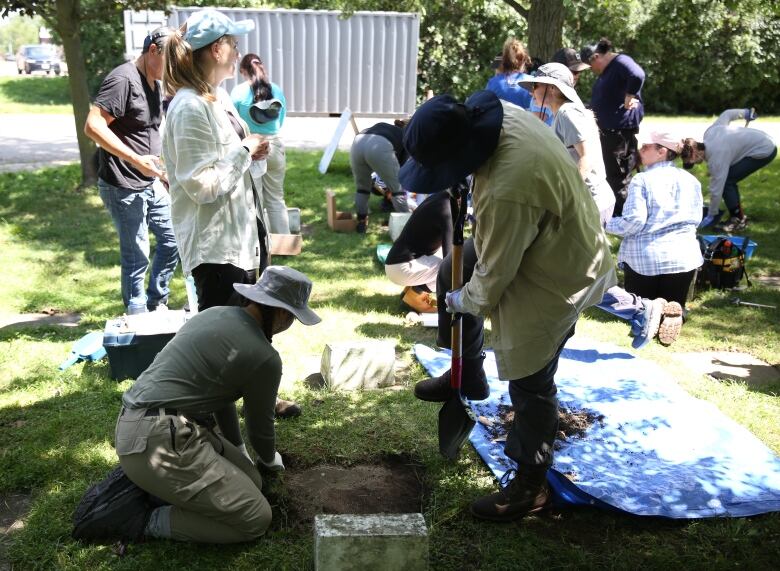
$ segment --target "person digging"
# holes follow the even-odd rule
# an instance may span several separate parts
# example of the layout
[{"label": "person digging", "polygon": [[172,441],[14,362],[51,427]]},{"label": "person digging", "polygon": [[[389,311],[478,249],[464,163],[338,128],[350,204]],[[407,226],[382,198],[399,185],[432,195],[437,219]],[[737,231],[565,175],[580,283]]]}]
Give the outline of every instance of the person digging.
[{"label": "person digging", "polygon": [[[552,462],[558,418],[554,377],[562,347],[573,332],[578,316],[586,308],[599,302],[607,289],[616,283],[615,268],[595,205],[567,151],[551,131],[532,114],[500,100],[494,93],[480,90],[461,103],[449,95],[436,96],[418,108],[404,134],[404,144],[411,158],[399,173],[403,186],[412,192],[439,191],[452,187],[473,172],[473,203],[476,222],[473,241],[474,269],[462,288],[444,294],[446,311],[473,316],[480,328],[463,326],[463,394],[471,399],[488,396],[481,372],[481,355],[466,352],[467,346],[480,344],[482,316],[491,316],[492,337],[499,379],[507,382],[515,414],[504,451],[519,467],[508,472],[506,488],[472,502],[471,511],[476,518],[506,522],[540,510],[548,504],[550,492],[545,479]],[[452,396],[448,373],[416,384],[415,395],[424,400],[444,402]],[[466,356],[480,361],[466,370]],[[439,275],[446,274],[444,261]]]}]

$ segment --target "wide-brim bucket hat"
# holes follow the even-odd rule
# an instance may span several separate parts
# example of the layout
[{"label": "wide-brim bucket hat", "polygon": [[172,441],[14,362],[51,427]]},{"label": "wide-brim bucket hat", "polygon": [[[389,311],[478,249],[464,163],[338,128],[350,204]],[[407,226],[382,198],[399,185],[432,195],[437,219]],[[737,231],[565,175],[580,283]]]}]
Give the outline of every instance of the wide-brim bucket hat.
[{"label": "wide-brim bucket hat", "polygon": [[306,325],[313,325],[320,322],[321,318],[308,307],[308,301],[312,286],[311,280],[302,273],[287,266],[268,266],[263,272],[259,281],[253,285],[237,283],[233,284],[234,290],[249,300],[268,306],[282,308],[289,311],[302,323]]},{"label": "wide-brim bucket hat", "polygon": [[464,103],[458,102],[453,96],[446,94],[433,97],[416,110],[405,130],[403,142],[410,157],[401,169],[399,177],[403,187],[408,191],[426,194],[440,191],[453,186],[478,169],[493,153],[497,147],[503,120],[503,107],[499,98],[491,91],[484,90],[473,93]]},{"label": "wide-brim bucket hat", "polygon": [[520,85],[532,92],[534,83],[548,84],[556,86],[561,92],[565,98],[577,104],[582,105],[582,101],[574,88],[574,82],[572,72],[565,65],[553,62],[542,65],[536,71],[531,79],[519,82]]}]

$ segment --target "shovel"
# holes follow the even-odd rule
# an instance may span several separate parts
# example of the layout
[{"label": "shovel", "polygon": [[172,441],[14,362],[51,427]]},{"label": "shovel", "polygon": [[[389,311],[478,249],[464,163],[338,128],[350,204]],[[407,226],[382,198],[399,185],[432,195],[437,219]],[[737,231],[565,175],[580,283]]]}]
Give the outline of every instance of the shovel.
[{"label": "shovel", "polygon": [[[455,459],[476,422],[476,417],[461,392],[462,372],[462,314],[455,313],[451,323],[451,373],[450,378],[452,393],[439,412],[438,432],[440,453],[451,461]],[[458,187],[458,198],[451,197],[453,207],[458,213],[453,225],[452,274],[452,291],[462,288],[463,274],[463,233],[466,214],[468,186],[462,182]]]}]

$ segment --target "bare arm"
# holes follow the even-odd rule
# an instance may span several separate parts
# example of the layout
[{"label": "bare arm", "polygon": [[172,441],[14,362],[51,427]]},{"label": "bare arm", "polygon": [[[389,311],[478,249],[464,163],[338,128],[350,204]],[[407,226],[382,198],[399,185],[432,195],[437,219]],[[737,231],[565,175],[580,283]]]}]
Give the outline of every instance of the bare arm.
[{"label": "bare arm", "polygon": [[90,110],[85,124],[84,131],[86,135],[105,150],[113,155],[130,164],[145,176],[164,178],[164,174],[157,165],[156,161],[157,157],[149,155],[138,155],[117,137],[115,133],[108,126],[115,120],[113,116],[98,106],[93,106]]}]

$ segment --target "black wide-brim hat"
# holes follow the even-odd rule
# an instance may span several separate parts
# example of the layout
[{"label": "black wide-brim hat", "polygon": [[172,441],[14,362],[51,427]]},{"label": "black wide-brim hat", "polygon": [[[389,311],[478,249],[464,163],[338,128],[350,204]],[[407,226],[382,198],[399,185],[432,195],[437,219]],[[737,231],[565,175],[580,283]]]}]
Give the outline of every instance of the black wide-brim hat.
[{"label": "black wide-brim hat", "polygon": [[404,145],[410,157],[400,170],[400,180],[405,190],[420,193],[433,193],[452,187],[483,165],[496,149],[503,121],[503,107],[499,98],[491,91],[484,90],[473,93],[464,103],[460,103],[453,97],[447,94],[434,97],[419,107],[412,117],[404,132]]}]

